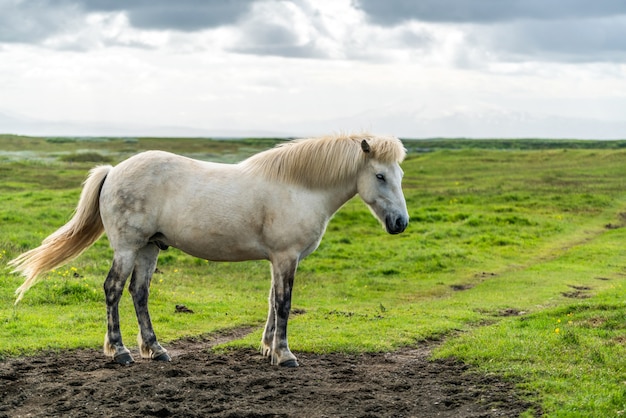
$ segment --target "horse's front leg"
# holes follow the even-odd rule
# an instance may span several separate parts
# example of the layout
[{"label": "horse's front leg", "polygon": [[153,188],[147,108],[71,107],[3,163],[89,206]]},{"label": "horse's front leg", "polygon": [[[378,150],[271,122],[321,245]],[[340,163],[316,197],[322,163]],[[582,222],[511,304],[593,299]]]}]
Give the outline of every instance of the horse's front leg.
[{"label": "horse's front leg", "polygon": [[291,307],[291,301],[294,278],[298,263],[297,258],[293,258],[277,259],[272,260],[272,287],[270,293],[268,318],[262,340],[262,345],[264,354],[270,357],[272,365],[278,365],[290,367],[298,367],[297,359],[289,350],[287,338],[287,327],[288,319]]},{"label": "horse's front leg", "polygon": [[139,250],[129,287],[129,291],[132,296],[139,326],[138,343],[142,358],[148,358],[159,361],[170,361],[171,359],[167,351],[158,342],[153,327],[149,313],[148,306],[149,288],[151,279],[156,267],[159,250],[156,244],[150,244]]}]

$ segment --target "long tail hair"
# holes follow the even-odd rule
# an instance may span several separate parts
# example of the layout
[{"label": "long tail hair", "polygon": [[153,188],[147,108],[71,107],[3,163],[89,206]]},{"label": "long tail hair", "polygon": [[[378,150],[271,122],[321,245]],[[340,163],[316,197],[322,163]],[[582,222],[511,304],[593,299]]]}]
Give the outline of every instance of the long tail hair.
[{"label": "long tail hair", "polygon": [[40,246],[24,253],[9,262],[10,266],[14,267],[14,272],[20,273],[27,278],[16,291],[17,298],[15,304],[21,300],[24,294],[36,281],[39,275],[66,263],[76,257],[95,242],[104,233],[104,227],[100,215],[99,198],[102,185],[112,167],[108,165],[93,167],[84,183],[80,198],[74,214],[70,221],[46,238]]}]

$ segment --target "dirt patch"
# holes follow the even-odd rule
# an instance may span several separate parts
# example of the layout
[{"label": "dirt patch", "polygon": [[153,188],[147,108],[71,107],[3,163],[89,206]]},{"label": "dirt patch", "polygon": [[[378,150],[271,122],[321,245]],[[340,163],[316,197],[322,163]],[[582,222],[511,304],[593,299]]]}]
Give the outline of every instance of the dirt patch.
[{"label": "dirt patch", "polygon": [[567,286],[575,290],[571,291],[561,293],[564,297],[578,299],[584,299],[589,298],[592,296],[587,292],[593,288],[586,286],[569,285]]},{"label": "dirt patch", "polygon": [[592,290],[592,287],[588,286],[574,285],[568,285],[568,287],[569,287],[576,290],[581,291],[585,291]]},{"label": "dirt patch", "polygon": [[607,229],[618,229],[624,227],[626,224],[626,212],[622,212],[618,214],[619,222],[617,223],[609,223],[605,225],[606,230]]},{"label": "dirt patch", "polygon": [[591,295],[586,292],[577,290],[573,290],[575,291],[561,292],[562,296],[567,297],[565,298],[582,299],[586,299],[591,297]]},{"label": "dirt patch", "polygon": [[240,330],[205,338],[185,339],[169,345],[172,363],[160,363],[137,359],[135,364],[125,367],[112,363],[97,350],[72,350],[29,357],[11,358],[0,362],[0,417],[207,417],[492,417],[513,417],[534,406],[522,398],[511,383],[492,375],[479,374],[466,365],[454,360],[428,360],[434,343],[430,343],[392,353],[352,355],[337,354],[323,355],[297,353],[301,367],[292,369],[273,367],[254,350],[240,350],[219,354],[207,350],[213,345],[244,334],[250,330]]},{"label": "dirt patch", "polygon": [[454,285],[450,285],[450,288],[455,291],[463,291],[472,289],[474,286],[474,284],[452,284]]},{"label": "dirt patch", "polygon": [[497,274],[492,272],[482,272],[475,274],[474,277],[481,278],[492,278],[497,276]]},{"label": "dirt patch", "polygon": [[507,317],[514,316],[521,316],[526,314],[526,311],[522,311],[514,308],[507,308],[498,311],[497,316]]}]

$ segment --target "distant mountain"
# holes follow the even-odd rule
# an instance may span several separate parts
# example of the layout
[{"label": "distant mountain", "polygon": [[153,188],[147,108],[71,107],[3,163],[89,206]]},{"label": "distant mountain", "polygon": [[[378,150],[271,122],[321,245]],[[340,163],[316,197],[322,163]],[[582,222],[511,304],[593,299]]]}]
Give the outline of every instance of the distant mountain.
[{"label": "distant mountain", "polygon": [[45,136],[143,136],[188,137],[304,137],[331,133],[368,131],[380,134],[390,134],[407,138],[459,137],[470,138],[556,138],[589,139],[626,139],[626,120],[601,120],[589,118],[570,118],[509,110],[483,103],[471,103],[453,106],[418,105],[414,102],[399,102],[392,105],[386,105],[350,116],[319,120],[308,119],[293,123],[269,127],[251,125],[241,129],[223,129],[219,127],[162,126],[158,125],[149,126],[118,123],[97,123],[62,121],[54,122],[34,120],[0,113],[0,133]]},{"label": "distant mountain", "polygon": [[589,118],[574,118],[536,114],[508,110],[483,104],[475,105],[459,106],[445,110],[430,108],[426,106],[412,108],[411,102],[404,106],[400,103],[366,111],[352,116],[316,122],[308,121],[299,125],[301,130],[316,132],[321,131],[354,131],[365,130],[377,133],[391,134],[407,138],[457,137],[476,138],[562,138],[585,139],[626,139],[626,120],[601,120]]},{"label": "distant mountain", "polygon": [[52,122],[12,116],[0,112],[0,133],[39,136],[110,136],[133,137],[140,136],[175,137],[210,137],[227,138],[250,137],[289,137],[288,133],[279,131],[258,129],[215,129],[180,126],[163,126],[159,125],[151,126],[116,123],[99,123],[64,121]]}]

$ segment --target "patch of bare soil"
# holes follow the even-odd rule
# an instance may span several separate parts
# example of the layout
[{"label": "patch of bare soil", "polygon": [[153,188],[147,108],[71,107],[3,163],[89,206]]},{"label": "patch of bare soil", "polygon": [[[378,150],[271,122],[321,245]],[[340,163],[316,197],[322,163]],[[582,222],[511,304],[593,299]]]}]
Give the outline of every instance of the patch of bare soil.
[{"label": "patch of bare soil", "polygon": [[454,360],[429,360],[433,343],[383,354],[346,355],[342,354],[321,355],[297,353],[301,367],[290,369],[271,366],[258,352],[240,349],[220,355],[208,350],[211,346],[245,334],[248,330],[237,331],[195,339],[185,339],[169,345],[172,363],[144,361],[134,352],[136,363],[130,366],[122,366],[112,363],[98,350],[77,350],[47,353],[30,357],[10,358],[0,362],[0,417],[303,417],[515,417],[529,408],[537,408],[523,399],[511,383],[493,375],[479,374],[466,365]]},{"label": "patch of bare soil", "polygon": [[591,298],[589,297],[593,296],[588,293],[589,290],[592,290],[592,288],[588,286],[585,286],[567,285],[571,288],[575,290],[571,291],[565,292],[560,293],[565,297],[569,298],[582,299]]}]

